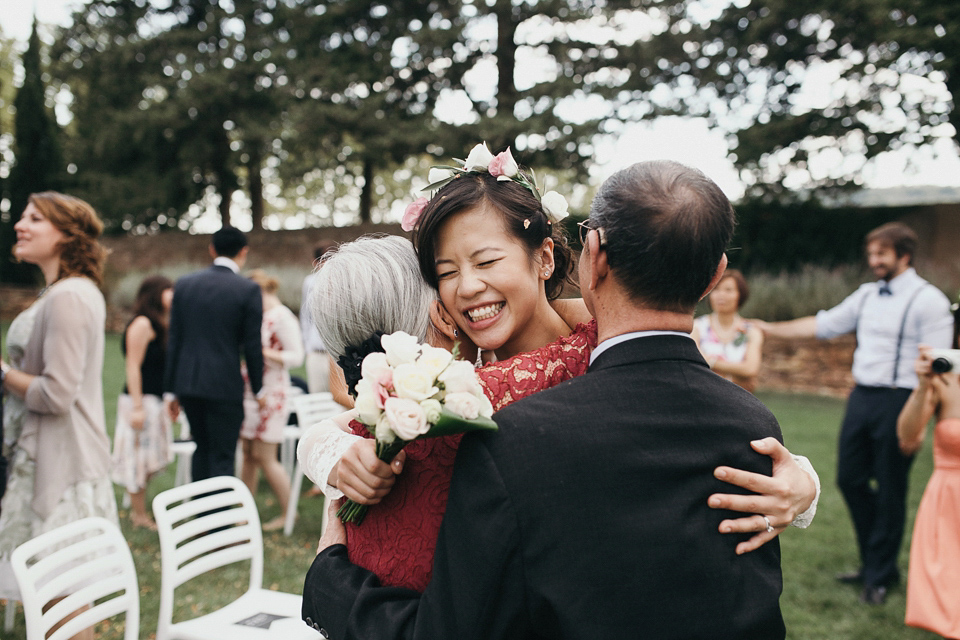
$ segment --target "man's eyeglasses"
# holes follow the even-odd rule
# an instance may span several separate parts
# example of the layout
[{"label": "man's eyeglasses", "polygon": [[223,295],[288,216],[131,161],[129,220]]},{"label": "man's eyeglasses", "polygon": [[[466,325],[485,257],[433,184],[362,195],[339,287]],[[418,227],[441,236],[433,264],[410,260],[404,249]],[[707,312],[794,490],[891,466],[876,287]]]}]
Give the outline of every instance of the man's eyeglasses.
[{"label": "man's eyeglasses", "polygon": [[601,247],[605,246],[606,243],[605,232],[602,227],[593,227],[589,225],[590,220],[585,220],[577,223],[580,242],[582,246],[586,246],[586,239],[590,230],[596,230],[598,233],[599,242]]}]

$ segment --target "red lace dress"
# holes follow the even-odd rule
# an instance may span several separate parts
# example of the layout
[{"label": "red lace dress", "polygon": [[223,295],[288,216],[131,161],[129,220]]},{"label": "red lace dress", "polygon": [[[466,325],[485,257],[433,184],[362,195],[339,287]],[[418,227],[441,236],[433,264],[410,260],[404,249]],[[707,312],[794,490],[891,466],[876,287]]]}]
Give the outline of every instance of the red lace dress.
[{"label": "red lace dress", "polygon": [[[361,525],[347,524],[347,547],[350,561],[375,573],[384,586],[401,586],[423,592],[430,579],[437,537],[446,505],[456,452],[462,435],[417,440],[405,448],[407,457],[404,470],[385,499],[369,510]],[[596,321],[581,324],[569,335],[539,349],[478,368],[477,374],[495,410],[586,372],[590,355],[597,342]],[[355,421],[350,424],[354,434],[371,437],[363,425]]]}]

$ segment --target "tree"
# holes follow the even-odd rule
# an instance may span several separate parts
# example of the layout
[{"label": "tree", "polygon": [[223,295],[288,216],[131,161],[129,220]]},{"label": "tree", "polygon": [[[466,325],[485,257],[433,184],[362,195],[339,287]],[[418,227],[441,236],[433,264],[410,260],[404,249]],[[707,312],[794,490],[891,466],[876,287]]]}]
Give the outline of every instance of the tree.
[{"label": "tree", "polygon": [[36,21],[34,22],[27,48],[22,58],[24,79],[14,101],[16,112],[14,126],[15,143],[14,148],[15,162],[11,170],[9,189],[11,207],[9,220],[0,225],[0,277],[3,281],[26,284],[34,282],[36,277],[35,272],[26,265],[15,263],[9,258],[15,235],[13,228],[27,204],[29,195],[36,192],[60,188],[63,170],[56,121],[46,104],[44,83]]},{"label": "tree", "polygon": [[[960,95],[960,5],[929,0],[856,0],[809,3],[776,0],[769,2],[741,2],[730,4],[716,18],[694,23],[688,2],[681,2],[673,25],[690,24],[681,54],[670,60],[672,86],[695,83],[702,95],[695,108],[723,126],[737,131],[736,161],[755,196],[766,192],[785,193],[789,187],[827,187],[861,183],[860,170],[868,159],[884,151],[917,146],[944,138],[960,141],[960,113],[956,108],[956,96]],[[825,89],[811,91],[816,80],[830,78]],[[832,156],[836,157],[829,170],[821,164]]]}]

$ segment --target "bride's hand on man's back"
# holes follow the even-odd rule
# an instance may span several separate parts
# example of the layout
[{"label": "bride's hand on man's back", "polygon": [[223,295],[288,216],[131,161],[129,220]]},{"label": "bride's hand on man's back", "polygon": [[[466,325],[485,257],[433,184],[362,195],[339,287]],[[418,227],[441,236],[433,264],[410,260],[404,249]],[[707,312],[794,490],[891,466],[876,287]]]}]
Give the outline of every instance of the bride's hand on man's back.
[{"label": "bride's hand on man's back", "polygon": [[363,439],[353,444],[340,459],[337,469],[337,487],[348,498],[360,504],[371,505],[379,503],[391,490],[398,474],[402,471],[406,455],[402,450],[389,465],[377,458],[374,439]]}]

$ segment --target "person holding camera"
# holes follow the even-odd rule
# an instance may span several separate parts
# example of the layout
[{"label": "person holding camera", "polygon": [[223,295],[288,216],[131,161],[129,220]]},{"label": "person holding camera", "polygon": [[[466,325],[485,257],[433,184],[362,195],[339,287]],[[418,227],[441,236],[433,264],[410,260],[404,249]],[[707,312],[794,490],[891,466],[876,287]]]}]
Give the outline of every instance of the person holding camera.
[{"label": "person holding camera", "polygon": [[908,475],[914,456],[902,453],[897,440],[897,417],[918,382],[912,362],[920,344],[946,348],[950,342],[952,322],[949,299],[937,288],[918,275],[912,265],[919,241],[914,231],[901,222],[891,222],[869,232],[865,245],[868,265],[877,280],[863,285],[832,309],[819,311],[817,315],[779,323],[754,322],[769,336],[792,338],[816,337],[824,340],[855,331],[857,340],[852,369],[856,385],[849,397],[839,439],[837,483],[849,509],[856,534],[861,565],[858,570],[836,575],[839,582],[864,585],[859,599],[866,604],[884,604],[888,589],[899,582],[898,556],[905,528]]},{"label": "person holding camera", "polygon": [[960,308],[954,308],[954,337],[952,350],[935,349],[922,345],[915,363],[918,384],[899,415],[897,430],[901,450],[907,455],[915,453],[922,444],[930,417],[936,416],[933,451],[934,469],[924,492],[916,517],[911,548],[907,587],[906,625],[929,630],[947,638],[960,639],[960,582],[956,577],[960,572],[960,352],[958,342],[960,331]]}]

